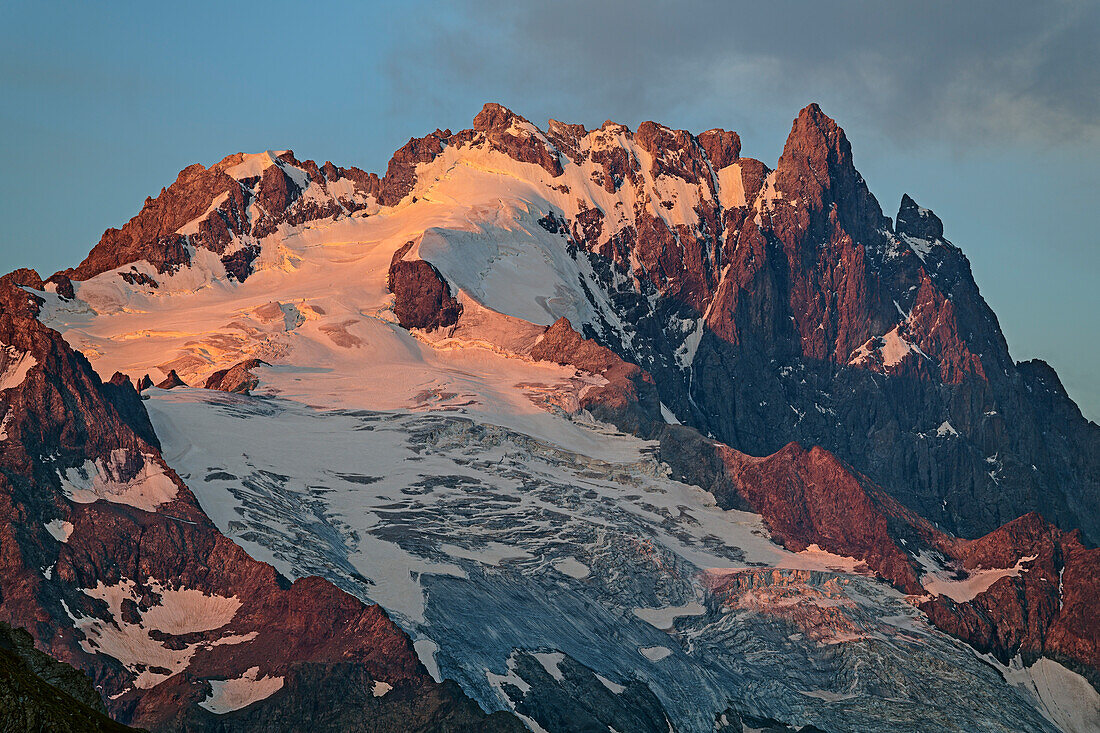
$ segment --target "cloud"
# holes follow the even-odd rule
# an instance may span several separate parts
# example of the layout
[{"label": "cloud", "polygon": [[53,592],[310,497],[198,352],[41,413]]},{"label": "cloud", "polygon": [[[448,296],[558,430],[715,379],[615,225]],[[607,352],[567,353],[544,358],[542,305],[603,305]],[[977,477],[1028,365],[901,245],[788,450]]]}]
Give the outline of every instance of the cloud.
[{"label": "cloud", "polygon": [[448,17],[427,20],[399,51],[403,63],[390,65],[397,84],[403,84],[427,66],[446,91],[424,102],[437,108],[471,99],[499,99],[533,115],[539,113],[599,124],[583,118],[595,109],[629,124],[655,115],[666,121],[705,122],[745,128],[776,124],[763,110],[782,110],[787,120],[808,101],[818,101],[910,143],[933,139],[967,145],[1025,142],[1047,144],[1100,137],[1100,63],[1094,38],[1100,29],[1100,5],[1093,2],[1034,3],[1015,0],[902,4],[881,2],[728,2],[701,0],[651,3],[575,0],[533,4],[501,0],[465,0]]}]

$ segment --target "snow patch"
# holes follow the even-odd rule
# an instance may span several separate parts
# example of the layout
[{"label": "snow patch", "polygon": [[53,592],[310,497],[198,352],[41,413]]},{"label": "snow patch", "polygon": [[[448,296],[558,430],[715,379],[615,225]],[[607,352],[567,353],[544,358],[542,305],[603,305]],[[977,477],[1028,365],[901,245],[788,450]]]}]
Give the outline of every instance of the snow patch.
[{"label": "snow patch", "polygon": [[279,676],[259,676],[259,667],[255,666],[245,671],[240,677],[226,680],[209,680],[211,687],[210,696],[198,704],[207,710],[216,714],[222,714],[241,709],[255,702],[268,698],[283,687],[284,678]]},{"label": "snow patch", "polygon": [[821,548],[816,544],[812,544],[802,551],[791,556],[785,557],[776,567],[787,569],[815,570],[825,572],[834,572],[838,571],[856,574],[862,572],[866,572],[867,567],[865,562],[856,558],[834,554]]},{"label": "snow patch", "polygon": [[560,572],[576,579],[581,579],[588,577],[591,571],[589,567],[570,555],[556,560],[552,562],[552,566]]},{"label": "snow patch", "polygon": [[681,368],[686,369],[692,365],[704,332],[704,318],[700,317],[693,322],[688,320],[688,323],[693,323],[694,327],[674,354],[677,363]]},{"label": "snow patch", "polygon": [[651,661],[659,661],[667,657],[672,653],[669,648],[662,646],[651,646],[647,647],[640,647],[639,652],[644,656]]},{"label": "snow patch", "polygon": [[30,369],[37,365],[37,361],[33,355],[28,352],[24,352],[10,345],[4,345],[0,350],[0,391],[11,389],[20,386],[24,381]]},{"label": "snow patch", "polygon": [[747,203],[744,188],[741,164],[734,163],[716,171],[719,191],[718,197],[722,208],[745,207]]},{"label": "snow patch", "polygon": [[933,242],[929,240],[914,237],[903,234],[900,237],[905,243],[918,257],[922,262],[926,262],[926,259],[932,251]]},{"label": "snow patch", "polygon": [[902,362],[909,353],[915,353],[927,359],[928,357],[919,347],[909,342],[900,333],[901,323],[882,336],[870,339],[853,352],[848,362],[849,365],[863,365],[872,359],[873,355],[878,354],[881,358],[883,367],[887,369],[895,367]]},{"label": "snow patch", "polygon": [[486,675],[488,682],[499,691],[505,701],[510,702],[510,698],[503,691],[503,685],[506,683],[518,688],[522,693],[528,692],[531,688],[530,684],[520,677],[516,669],[516,652],[511,653],[506,661],[506,675],[497,674],[487,670]]},{"label": "snow patch", "polygon": [[49,534],[61,543],[66,543],[73,531],[74,525],[67,521],[56,519],[45,524],[45,527]]},{"label": "snow patch", "polygon": [[566,656],[562,652],[536,653],[531,654],[555,680],[560,682],[564,680],[563,674],[560,670],[559,666]]},{"label": "snow patch", "polygon": [[129,505],[152,513],[159,505],[174,500],[179,488],[153,455],[141,454],[142,466],[133,477],[123,480],[128,464],[132,463],[131,454],[127,449],[114,449],[108,459],[86,460],[82,466],[67,469],[61,477],[62,489],[68,498],[77,503],[91,503],[102,499],[110,502]]},{"label": "snow patch", "polygon": [[189,236],[199,233],[200,224],[205,220],[224,203],[229,199],[229,192],[227,191],[216,197],[208,208],[204,213],[177,229],[176,233]]},{"label": "snow patch", "polygon": [[697,602],[693,601],[681,606],[673,606],[658,608],[633,608],[634,615],[659,629],[667,631],[672,630],[677,618],[687,616],[698,616],[706,613],[706,608]]},{"label": "snow patch", "polygon": [[484,547],[477,549],[470,549],[451,544],[440,544],[440,549],[452,557],[470,560],[489,566],[499,566],[503,561],[528,559],[533,556],[521,548],[512,546],[497,542],[489,542]]},{"label": "snow patch", "polygon": [[891,367],[895,366],[901,362],[907,354],[914,350],[913,346],[899,334],[899,327],[896,327],[883,336],[884,344],[882,348],[883,364],[887,367]]},{"label": "snow patch", "polygon": [[261,153],[251,154],[244,154],[241,162],[226,169],[225,173],[236,180],[262,176],[263,172],[269,167],[277,164],[277,157],[289,151],[273,151],[269,150]]},{"label": "snow patch", "polygon": [[1030,667],[1024,667],[1018,656],[1006,667],[987,654],[983,657],[998,668],[1009,683],[1026,691],[1035,700],[1037,709],[1050,721],[1067,733],[1093,733],[1100,730],[1100,693],[1081,675],[1048,658],[1041,658]]},{"label": "snow patch", "polygon": [[618,684],[599,674],[596,674],[597,679],[610,691],[615,694],[618,695],[625,691],[625,686]]},{"label": "snow patch", "polygon": [[968,576],[961,580],[954,579],[956,574],[953,570],[939,570],[927,573],[921,577],[922,586],[932,594],[946,596],[957,602],[965,602],[973,599],[990,588],[995,582],[1005,577],[1016,577],[1028,569],[1023,565],[1036,559],[1037,555],[1021,557],[1013,567],[1000,569],[977,569],[970,571]]},{"label": "snow patch", "polygon": [[452,282],[482,305],[503,314],[545,326],[564,316],[577,328],[597,320],[591,306],[576,284],[582,278],[578,263],[570,257],[559,236],[546,231],[536,222],[541,214],[530,208],[507,206],[502,203],[492,209],[476,209],[463,227],[433,227],[424,232],[416,254],[436,267]]},{"label": "snow patch", "polygon": [[942,437],[950,435],[957,437],[958,433],[949,421],[945,420],[936,430],[936,434],[938,437]]},{"label": "snow patch", "polygon": [[414,650],[432,678],[437,682],[442,682],[436,656],[439,647],[433,640],[426,638],[417,639],[413,644]]},{"label": "snow patch", "polygon": [[848,694],[838,693],[826,690],[816,689],[818,690],[800,691],[800,693],[808,697],[816,698],[828,702],[836,702],[851,699],[858,696],[854,694]]},{"label": "snow patch", "polygon": [[76,616],[65,607],[76,628],[85,634],[79,645],[89,654],[102,654],[115,658],[137,677],[133,684],[140,689],[148,689],[185,669],[196,651],[201,647],[243,643],[254,639],[256,634],[228,635],[213,641],[202,641],[171,648],[151,636],[152,631],[176,635],[216,630],[226,626],[234,617],[241,604],[237,597],[208,596],[199,591],[185,588],[171,589],[150,578],[147,584],[152,592],[160,596],[160,603],[142,612],[138,606],[139,621],[132,623],[124,618],[122,607],[125,601],[139,602],[143,594],[139,594],[137,584],[128,578],[115,585],[107,586],[101,581],[93,588],[82,589],[85,595],[106,603],[111,619],[105,620],[92,616]]}]

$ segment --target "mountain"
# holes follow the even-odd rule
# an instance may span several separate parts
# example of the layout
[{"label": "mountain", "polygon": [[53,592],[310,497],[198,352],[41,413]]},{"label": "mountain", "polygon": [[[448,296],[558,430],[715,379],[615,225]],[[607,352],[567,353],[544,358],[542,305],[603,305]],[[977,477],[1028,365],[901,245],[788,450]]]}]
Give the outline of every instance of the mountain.
[{"label": "mountain", "polygon": [[607,121],[598,131],[551,120],[545,132],[502,106],[487,104],[467,131],[437,130],[395,152],[385,176],[297,159],[291,151],[231,155],[213,166],[192,165],[120,229],[109,230],[81,264],[43,280],[27,269],[0,278],[1,381],[5,565],[0,568],[1,620],[28,628],[39,648],[90,673],[116,719],[156,729],[257,729],[278,720],[331,729],[420,729],[675,730],[1090,730],[1100,723],[1100,502],[1100,428],[1084,419],[1046,363],[1013,363],[997,321],[936,215],[904,196],[896,220],[886,217],[855,168],[847,136],[814,104],[800,112],[775,169],[741,154],[737,133],[715,129],[695,135],[646,122],[635,131]]}]

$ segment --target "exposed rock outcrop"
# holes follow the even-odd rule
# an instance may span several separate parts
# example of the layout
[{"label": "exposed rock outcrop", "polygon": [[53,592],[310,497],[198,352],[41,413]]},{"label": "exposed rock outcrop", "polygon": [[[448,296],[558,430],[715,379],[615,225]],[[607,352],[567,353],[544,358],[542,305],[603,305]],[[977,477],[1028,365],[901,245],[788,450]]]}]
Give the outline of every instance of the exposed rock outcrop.
[{"label": "exposed rock outcrop", "polygon": [[591,412],[594,416],[626,431],[646,437],[654,435],[663,423],[660,412],[660,403],[652,377],[634,364],[626,362],[612,351],[589,339],[585,339],[573,329],[567,319],[561,318],[547,328],[530,352],[531,358],[571,365],[604,378],[608,384],[591,388],[581,397],[581,407]]},{"label": "exposed rock outcrop", "polygon": [[527,120],[499,104],[487,103],[473,121],[473,129],[484,135],[490,147],[506,154],[517,161],[536,164],[543,168],[553,177],[561,176],[563,172],[558,152],[538,129]]},{"label": "exposed rock outcrop", "polygon": [[252,358],[238,363],[228,369],[215,371],[207,379],[204,388],[242,394],[249,394],[259,383],[258,377],[251,370],[267,363],[259,359]]},{"label": "exposed rock outcrop", "polygon": [[963,601],[939,594],[919,604],[936,625],[1006,664],[1019,654],[1028,664],[1045,655],[1082,674],[1100,690],[1100,609],[1095,601],[1100,597],[1100,550],[1083,547],[1078,532],[1064,533],[1035,513],[1030,513],[981,538],[956,544],[954,554],[965,578],[1001,569],[1009,571],[971,599]]},{"label": "exposed rock outcrop", "polygon": [[451,293],[450,286],[434,266],[421,259],[407,260],[403,258],[414,243],[409,242],[394,254],[389,270],[388,287],[395,297],[394,312],[401,326],[405,328],[416,328],[429,331],[454,325],[462,311],[462,306]]},{"label": "exposed rock outcrop", "polygon": [[36,290],[42,290],[44,287],[44,283],[37,271],[31,268],[18,268],[0,278],[0,287],[7,285],[22,286],[29,287]]},{"label": "exposed rock outcrop", "polygon": [[163,380],[155,386],[159,389],[172,389],[178,387],[184,387],[188,386],[179,376],[174,369],[169,371],[164,380]]}]

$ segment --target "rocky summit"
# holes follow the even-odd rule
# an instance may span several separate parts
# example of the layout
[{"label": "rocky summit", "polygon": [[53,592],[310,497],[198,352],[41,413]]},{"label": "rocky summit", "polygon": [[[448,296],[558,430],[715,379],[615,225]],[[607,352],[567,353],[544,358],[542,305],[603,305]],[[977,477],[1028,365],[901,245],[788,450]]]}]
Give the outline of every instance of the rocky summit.
[{"label": "rocky summit", "polygon": [[0,277],[0,717],[58,730],[577,731],[1095,731],[1100,719],[1100,427],[1083,417],[1047,363],[1016,362],[963,254],[936,215],[905,195],[892,219],[865,185],[845,132],[815,104],[800,111],[775,166],[743,155],[737,132],[604,123],[598,130],[551,120],[543,130],[500,104],[487,104],[465,131],[438,130],[397,150],[384,176],[271,150],[188,167],[120,229],[109,229],[81,264],[45,278],[25,268]]}]

